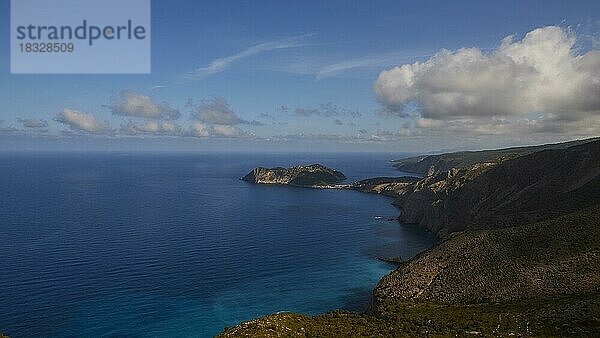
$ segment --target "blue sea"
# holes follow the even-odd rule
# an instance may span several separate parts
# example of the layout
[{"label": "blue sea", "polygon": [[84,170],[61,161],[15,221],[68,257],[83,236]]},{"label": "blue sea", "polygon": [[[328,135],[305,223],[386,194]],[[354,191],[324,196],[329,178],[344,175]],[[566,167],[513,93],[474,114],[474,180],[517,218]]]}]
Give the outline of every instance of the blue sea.
[{"label": "blue sea", "polygon": [[0,331],[12,337],[93,337],[97,336],[142,337],[207,337],[220,333],[225,328],[256,317],[281,311],[318,314],[339,308],[360,311],[366,309],[373,288],[381,277],[393,270],[394,266],[375,260],[377,256],[401,256],[407,259],[431,246],[434,240],[431,234],[419,228],[391,221],[399,212],[386,197],[349,191],[254,185],[238,179],[257,166],[287,166],[297,164],[321,163],[343,171],[351,181],[374,176],[400,176],[388,161],[402,156],[389,154],[272,154],[30,153],[2,153],[0,159]]}]

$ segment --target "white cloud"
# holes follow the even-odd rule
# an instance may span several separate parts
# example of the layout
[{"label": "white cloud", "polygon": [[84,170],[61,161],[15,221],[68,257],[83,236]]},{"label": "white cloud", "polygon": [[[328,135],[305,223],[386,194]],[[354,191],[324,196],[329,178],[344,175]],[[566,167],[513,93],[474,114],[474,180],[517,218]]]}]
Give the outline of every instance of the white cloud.
[{"label": "white cloud", "polygon": [[194,137],[205,138],[213,137],[222,138],[244,138],[253,137],[253,134],[244,131],[237,127],[229,125],[217,124],[211,125],[203,123],[198,122],[194,123],[190,126],[189,135]]},{"label": "white cloud", "polygon": [[353,118],[357,118],[362,115],[360,112],[346,109],[340,107],[330,102],[319,104],[318,108],[310,107],[303,108],[303,107],[296,108],[294,111],[295,115],[306,117],[313,116],[313,115],[326,117],[341,116],[347,116]]},{"label": "white cloud", "polygon": [[115,98],[109,107],[113,114],[133,117],[137,117],[157,119],[178,119],[180,116],[179,110],[172,108],[166,103],[156,103],[151,97],[128,91],[121,91],[118,98]]},{"label": "white cloud", "polygon": [[[506,37],[497,49],[488,53],[476,48],[464,48],[453,52],[442,50],[429,60],[405,65],[381,72],[373,87],[385,111],[403,116],[412,115],[418,128],[459,128],[484,133],[507,133],[519,130],[550,132],[575,133],[589,131],[591,123],[596,132],[600,129],[599,115],[600,111],[600,51],[594,50],[580,54],[575,47],[576,38],[573,34],[559,27],[550,26],[532,30],[520,41],[515,41],[513,36]],[[408,109],[414,102],[419,108],[416,114],[411,114]]]},{"label": "white cloud", "polygon": [[213,126],[213,130],[215,135],[226,137],[238,137],[244,135],[244,132],[239,128],[233,126],[227,125],[220,125],[218,124]]},{"label": "white cloud", "polygon": [[182,130],[181,126],[173,122],[169,121],[157,121],[137,122],[129,121],[127,124],[121,125],[121,132],[125,134],[132,135],[146,134],[157,135],[163,135],[176,136],[181,134]]},{"label": "white cloud", "polygon": [[190,135],[203,138],[211,136],[211,128],[209,125],[202,123],[195,123],[191,125],[190,130]]},{"label": "white cloud", "polygon": [[230,107],[226,99],[221,97],[216,97],[210,100],[203,100],[201,104],[196,105],[191,100],[187,103],[192,109],[192,117],[200,121],[192,124],[189,129],[188,135],[203,138],[211,137],[224,138],[245,138],[254,137],[253,133],[241,129],[236,125],[241,125],[262,126],[263,124],[258,121],[247,121],[240,118],[237,115]]},{"label": "white cloud", "polygon": [[62,112],[58,113],[55,119],[56,121],[64,124],[70,127],[70,129],[74,131],[91,133],[96,134],[105,134],[111,132],[111,129],[108,122],[102,122],[96,119],[96,118],[93,114],[86,112],[82,112],[74,110],[68,109],[64,109]]},{"label": "white cloud", "polygon": [[405,53],[386,53],[388,54],[373,55],[347,60],[334,63],[323,66],[317,71],[316,78],[318,80],[338,75],[352,70],[378,67],[378,69],[387,66],[392,65],[400,59],[411,59],[413,60],[418,57],[424,57],[421,55],[408,55]]},{"label": "white cloud", "polygon": [[192,116],[207,124],[217,124],[228,125],[245,124],[247,122],[239,118],[230,107],[226,99],[221,97],[216,97],[211,100],[203,100],[201,104],[195,106],[190,100],[189,104],[192,108]]},{"label": "white cloud", "polygon": [[204,67],[199,68],[187,74],[185,78],[189,80],[209,76],[224,71],[237,61],[261,53],[274,50],[300,47],[306,45],[302,41],[310,35],[303,35],[279,40],[262,43],[252,46],[236,54],[216,59]]},{"label": "white cloud", "polygon": [[8,135],[13,134],[18,132],[18,129],[14,128],[13,126],[3,127],[2,125],[4,122],[4,120],[0,120],[0,135]]},{"label": "white cloud", "polygon": [[16,120],[22,124],[24,128],[39,129],[48,127],[48,123],[46,120],[33,118],[23,119],[20,118]]}]

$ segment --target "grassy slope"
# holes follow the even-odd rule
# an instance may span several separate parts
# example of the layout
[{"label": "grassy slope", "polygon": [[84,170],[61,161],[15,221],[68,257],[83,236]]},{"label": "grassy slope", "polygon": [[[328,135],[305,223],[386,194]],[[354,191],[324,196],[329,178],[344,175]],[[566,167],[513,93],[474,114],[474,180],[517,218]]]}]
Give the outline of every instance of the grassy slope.
[{"label": "grassy slope", "polygon": [[[433,288],[422,293],[432,297],[388,297],[380,295],[373,315],[338,312],[312,317],[288,313],[269,316],[241,324],[224,332],[223,337],[258,336],[270,337],[289,336],[417,336],[427,335],[442,336],[476,334],[505,336],[509,334],[546,335],[593,335],[600,332],[600,296],[599,287],[600,266],[598,256],[600,237],[600,205],[547,221],[505,229],[472,231],[453,236],[441,245],[426,252],[391,275],[406,272],[413,274],[429,271],[430,264],[445,259],[439,254],[457,249],[461,251],[449,254],[443,272],[433,278]],[[449,305],[443,297],[463,288],[471,298],[462,299],[462,304]],[[511,286],[524,288],[532,297],[510,298],[501,297]],[[552,293],[553,285],[544,284],[555,277],[562,281],[553,289],[564,292],[560,295]],[[491,258],[482,260],[476,257],[484,253],[491,253]],[[491,283],[473,284],[481,280],[481,273]],[[522,273],[530,270],[534,274],[534,279]],[[564,263],[582,259],[588,257],[579,264]],[[501,296],[497,299],[490,299],[496,292]],[[446,285],[448,290],[435,286]],[[487,297],[479,298],[479,291]],[[515,242],[515,236],[522,239]],[[508,283],[495,283],[504,280]]]}]

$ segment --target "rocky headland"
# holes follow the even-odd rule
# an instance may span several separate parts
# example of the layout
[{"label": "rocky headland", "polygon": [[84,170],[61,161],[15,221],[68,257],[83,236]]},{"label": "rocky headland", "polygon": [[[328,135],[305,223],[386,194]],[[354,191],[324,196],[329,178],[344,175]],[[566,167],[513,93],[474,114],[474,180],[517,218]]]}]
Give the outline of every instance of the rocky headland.
[{"label": "rocky headland", "polygon": [[399,220],[428,228],[440,237],[439,244],[402,264],[380,281],[373,294],[373,306],[368,313],[361,314],[339,311],[312,317],[288,313],[269,316],[241,324],[224,332],[223,336],[400,336],[462,336],[471,335],[494,336],[522,335],[537,336],[596,336],[600,330],[600,139],[592,139],[553,145],[478,152],[444,154],[455,159],[456,166],[441,169],[440,162],[423,164],[418,170],[426,176],[422,178],[375,178],[344,185],[348,189],[391,196],[401,210]]},{"label": "rocky headland", "polygon": [[264,184],[287,185],[301,187],[323,187],[334,186],[339,184],[347,178],[344,174],[336,170],[331,169],[319,164],[313,164],[305,166],[295,166],[288,168],[279,167],[269,168],[259,167],[254,169],[241,179],[248,182],[259,184]]}]

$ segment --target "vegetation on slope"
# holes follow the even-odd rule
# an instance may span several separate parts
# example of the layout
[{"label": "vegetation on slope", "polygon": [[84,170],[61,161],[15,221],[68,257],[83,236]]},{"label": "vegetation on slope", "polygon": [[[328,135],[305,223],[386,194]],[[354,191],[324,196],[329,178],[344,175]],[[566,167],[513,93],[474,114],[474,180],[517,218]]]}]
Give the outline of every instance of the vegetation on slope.
[{"label": "vegetation on slope", "polygon": [[491,150],[454,152],[436,155],[420,156],[397,160],[394,161],[394,167],[401,171],[421,174],[422,175],[430,175],[445,172],[453,168],[466,168],[478,163],[484,163],[499,162],[540,151],[544,150],[559,149],[564,149],[572,146],[589,142],[595,139],[588,139],[554,144],[549,144],[534,146],[508,148]]},{"label": "vegetation on slope", "polygon": [[579,297],[565,297],[558,299],[506,303],[502,304],[448,305],[413,303],[409,302],[388,304],[385,312],[374,315],[337,311],[313,317],[290,313],[277,314],[246,322],[232,328],[227,328],[219,337],[381,337],[409,337],[492,336],[594,336],[600,329],[600,323],[596,317],[600,310],[600,303],[593,298],[600,296],[596,294]]},{"label": "vegetation on slope", "polygon": [[585,294],[600,293],[600,205],[542,222],[501,229],[470,231],[455,234],[437,246],[425,252],[382,279],[374,292],[377,303],[387,298],[450,304],[494,303],[529,299],[538,299]]},{"label": "vegetation on slope", "polygon": [[[375,293],[376,303],[370,314],[337,311],[313,317],[290,313],[277,314],[250,321],[224,331],[221,337],[286,337],[291,336],[312,337],[365,336],[403,337],[472,335],[495,336],[520,335],[549,336],[591,336],[600,332],[600,261],[598,257],[600,245],[600,205],[548,221],[506,229],[471,231],[454,236],[435,248],[419,256],[383,279]],[[435,274],[412,284],[394,284],[398,275],[419,278],[429,274],[432,269]],[[442,269],[437,269],[435,264],[446,264]],[[532,245],[532,239],[540,241]]]}]

